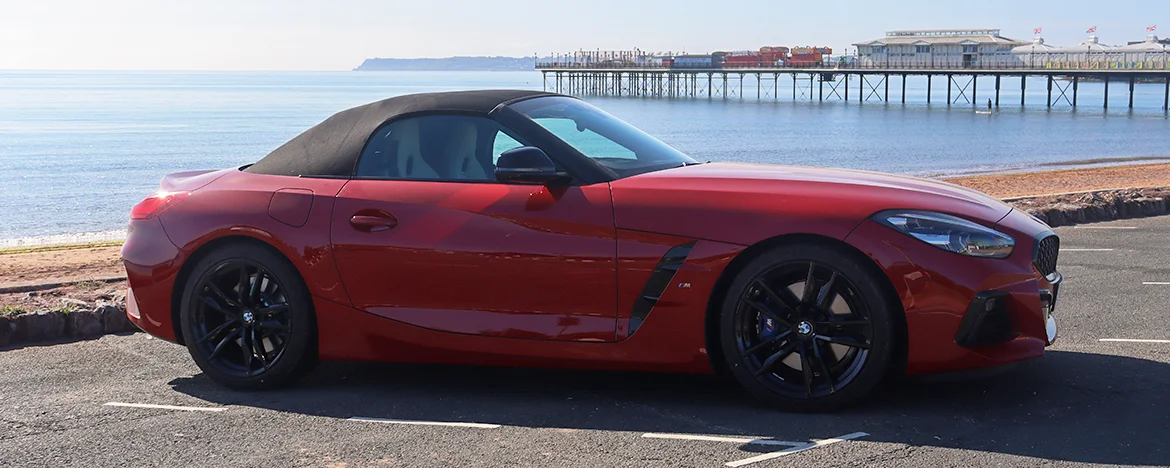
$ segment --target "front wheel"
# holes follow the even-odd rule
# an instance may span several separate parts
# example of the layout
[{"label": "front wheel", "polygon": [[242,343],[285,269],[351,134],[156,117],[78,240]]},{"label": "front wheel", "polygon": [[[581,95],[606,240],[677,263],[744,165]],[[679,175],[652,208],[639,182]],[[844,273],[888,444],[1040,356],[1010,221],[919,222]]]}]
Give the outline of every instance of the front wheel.
[{"label": "front wheel", "polygon": [[785,411],[804,412],[830,411],[855,402],[866,396],[880,383],[890,364],[893,348],[895,303],[881,284],[886,280],[852,257],[832,247],[817,244],[788,245],[769,251],[752,260],[733,281],[722,304],[720,323],[720,343],[730,371],[743,387],[757,397]]},{"label": "front wheel", "polygon": [[225,245],[207,254],[193,269],[183,293],[180,312],[181,327],[184,341],[197,365],[214,381],[230,387],[244,389],[257,389],[281,386],[300,376],[315,360],[315,323],[311,300],[306,287],[294,267],[284,258],[264,247],[245,243]]}]

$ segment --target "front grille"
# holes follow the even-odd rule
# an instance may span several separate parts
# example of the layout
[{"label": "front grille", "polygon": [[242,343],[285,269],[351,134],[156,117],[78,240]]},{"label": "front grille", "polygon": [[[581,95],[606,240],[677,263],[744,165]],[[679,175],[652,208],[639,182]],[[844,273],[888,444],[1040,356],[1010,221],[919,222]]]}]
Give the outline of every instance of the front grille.
[{"label": "front grille", "polygon": [[1046,277],[1049,277],[1056,272],[1059,249],[1059,236],[1052,234],[1039,240],[1034,254],[1033,263],[1037,270]]}]

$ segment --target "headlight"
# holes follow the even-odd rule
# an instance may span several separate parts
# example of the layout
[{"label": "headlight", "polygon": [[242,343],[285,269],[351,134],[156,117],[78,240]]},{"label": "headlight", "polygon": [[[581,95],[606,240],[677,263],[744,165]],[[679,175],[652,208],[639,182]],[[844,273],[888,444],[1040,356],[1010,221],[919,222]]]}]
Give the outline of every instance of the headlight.
[{"label": "headlight", "polygon": [[907,210],[891,210],[878,213],[871,218],[876,221],[936,247],[953,252],[974,257],[991,258],[1006,258],[1011,254],[1015,243],[1013,238],[995,230],[964,219],[949,215],[931,212]]}]

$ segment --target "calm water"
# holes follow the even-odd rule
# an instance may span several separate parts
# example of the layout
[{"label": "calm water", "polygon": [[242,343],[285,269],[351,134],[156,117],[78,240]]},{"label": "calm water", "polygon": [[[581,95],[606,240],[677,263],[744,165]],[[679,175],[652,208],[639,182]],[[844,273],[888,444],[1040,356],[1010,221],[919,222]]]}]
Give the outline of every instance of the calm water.
[{"label": "calm water", "polygon": [[[541,74],[534,72],[460,72],[180,73],[0,72],[0,245],[117,237],[133,204],[154,191],[161,176],[168,172],[245,165],[338,110],[391,96],[417,92],[481,88],[541,88]],[[1170,117],[1161,109],[1163,84],[1139,84],[1135,110],[1124,109],[1127,85],[1114,84],[1109,112],[1099,108],[1104,89],[1100,83],[1081,83],[1080,109],[1073,111],[1065,104],[1048,111],[1043,105],[1046,93],[1044,80],[1029,81],[1029,108],[1019,109],[1018,80],[1005,81],[1000,114],[976,115],[970,105],[946,107],[936,79],[934,106],[925,105],[925,80],[908,82],[908,104],[792,102],[791,83],[781,81],[778,100],[755,101],[755,83],[749,79],[743,86],[748,99],[713,100],[590,99],[595,103],[699,159],[845,167],[915,174],[935,174],[1012,169],[1091,159],[1170,156]],[[991,80],[983,80],[978,93],[983,104],[993,91]],[[895,78],[890,89],[895,101],[901,85]]]}]

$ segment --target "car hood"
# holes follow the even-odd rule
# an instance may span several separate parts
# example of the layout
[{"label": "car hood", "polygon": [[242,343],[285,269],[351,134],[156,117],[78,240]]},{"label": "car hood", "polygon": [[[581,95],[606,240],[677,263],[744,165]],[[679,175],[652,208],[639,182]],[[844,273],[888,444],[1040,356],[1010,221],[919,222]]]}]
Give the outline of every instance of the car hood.
[{"label": "car hood", "polygon": [[[992,197],[977,191],[941,181],[866,171],[771,165],[732,163],[708,163],[648,173],[615,181],[612,185],[618,227],[741,242],[754,241],[709,225],[725,221],[743,229],[739,224],[762,224],[780,228],[781,233],[806,232],[842,238],[859,223],[876,212],[888,209],[918,209],[949,213],[988,225],[994,225],[1011,211],[1011,207]],[[680,217],[684,219],[703,218],[701,223],[671,221]]]}]

